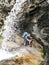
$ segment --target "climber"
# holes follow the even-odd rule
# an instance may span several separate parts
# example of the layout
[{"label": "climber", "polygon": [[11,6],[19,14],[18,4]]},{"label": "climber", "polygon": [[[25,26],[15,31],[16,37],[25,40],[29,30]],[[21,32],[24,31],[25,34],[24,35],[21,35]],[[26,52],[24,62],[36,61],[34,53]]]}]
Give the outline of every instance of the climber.
[{"label": "climber", "polygon": [[23,43],[25,46],[29,44],[30,45],[32,41],[32,37],[31,36],[28,32],[24,32],[23,35],[24,42]]}]

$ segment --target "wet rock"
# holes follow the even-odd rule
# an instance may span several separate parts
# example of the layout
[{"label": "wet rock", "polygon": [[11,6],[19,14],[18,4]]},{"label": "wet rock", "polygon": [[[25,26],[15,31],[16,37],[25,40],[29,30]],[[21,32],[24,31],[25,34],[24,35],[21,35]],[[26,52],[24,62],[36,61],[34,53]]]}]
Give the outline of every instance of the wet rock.
[{"label": "wet rock", "polygon": [[[18,64],[18,65],[30,65],[31,64],[31,65],[36,65],[39,62],[43,61],[43,58],[40,56],[39,52],[36,49],[33,48],[26,47],[27,48],[24,47],[19,49],[19,50],[17,50],[17,51],[19,54],[16,55],[16,56],[13,57],[6,60],[2,60],[2,61],[0,61],[0,65],[4,65],[5,64],[5,65],[17,65]],[[36,53],[38,53],[36,54]],[[36,52],[35,52],[36,51]],[[37,55],[38,54],[38,55]]]},{"label": "wet rock", "polygon": [[[17,59],[17,56],[15,56],[14,58],[8,60],[4,60],[0,62],[0,65],[36,65],[36,64],[38,61],[42,61],[44,59],[40,56],[40,53],[39,50],[41,47],[40,44],[39,45],[38,44],[37,45],[35,40],[33,41],[33,45],[32,46],[35,46],[31,48],[29,47],[22,46],[19,48],[19,45],[21,45],[23,40],[20,36],[16,36],[16,34],[20,34],[19,32],[20,32],[20,30],[17,30],[17,25],[16,25],[16,27],[14,27],[14,21],[17,20],[15,24],[17,24],[17,22],[20,22],[20,23],[24,21],[25,22],[26,21],[26,22],[30,22],[33,19],[32,17],[28,16],[28,12],[27,15],[24,15],[27,9],[28,5],[26,1],[23,2],[23,0],[22,0],[23,4],[21,4],[21,1],[16,0],[17,1],[17,4],[14,5],[14,6],[9,14],[9,16],[6,17],[6,20],[4,21],[5,22],[5,25],[4,28],[5,28],[5,31],[3,32],[4,33],[4,37],[6,38],[3,40],[3,47],[2,47],[4,50],[6,50],[6,51],[10,51],[10,52],[14,50],[19,53],[19,55]],[[9,3],[8,4],[9,6],[7,6],[7,4],[5,4],[6,6],[8,7],[7,10],[6,9],[2,11],[5,11],[6,12],[6,11],[9,11],[9,7],[11,6],[9,5],[10,1],[8,0]],[[21,4],[21,7],[18,7],[18,11],[16,5],[18,5],[19,6]],[[26,27],[25,29],[26,30],[26,28],[29,30],[29,28]],[[25,17],[28,17],[28,18],[25,18]],[[18,48],[19,50],[16,50]],[[31,17],[32,19],[30,20]],[[3,7],[3,9],[5,8]],[[40,10],[37,8],[38,10]],[[15,36],[17,37],[15,38]],[[18,3],[20,3],[18,4]],[[36,9],[34,11],[36,10]],[[36,13],[38,13],[36,12]],[[20,22],[20,21],[22,21]],[[31,32],[33,32],[31,31]],[[15,33],[17,33],[15,34]],[[7,3],[7,2],[6,2]],[[25,2],[25,3],[24,2]],[[38,2],[39,3],[39,2]],[[13,5],[13,4],[12,4]],[[5,7],[6,8],[6,7]],[[11,8],[10,8],[11,9]],[[20,10],[19,10],[20,9]],[[32,11],[33,12],[33,11]],[[29,21],[28,20],[29,20]],[[25,24],[25,23],[24,23]],[[27,26],[27,25],[26,25]],[[30,25],[31,26],[31,25]],[[15,29],[16,28],[16,29]],[[16,30],[16,31],[15,30]],[[38,32],[37,32],[38,33]],[[6,34],[5,34],[6,33]],[[35,47],[35,48],[34,47]],[[27,54],[26,54],[27,53]]]},{"label": "wet rock", "polygon": [[3,42],[2,46],[2,50],[3,49],[7,51],[15,51],[18,47],[19,49],[20,45],[14,42],[6,41],[8,42]]}]

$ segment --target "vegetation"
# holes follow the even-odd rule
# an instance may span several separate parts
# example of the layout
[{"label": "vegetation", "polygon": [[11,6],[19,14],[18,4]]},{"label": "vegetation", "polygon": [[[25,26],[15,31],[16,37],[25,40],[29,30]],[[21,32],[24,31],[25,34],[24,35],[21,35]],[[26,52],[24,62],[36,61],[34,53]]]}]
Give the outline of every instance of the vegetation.
[{"label": "vegetation", "polygon": [[40,65],[40,62],[39,62],[35,65]]},{"label": "vegetation", "polygon": [[3,38],[2,35],[0,35],[0,42]]},{"label": "vegetation", "polygon": [[40,52],[41,56],[44,57],[44,53],[43,48]]}]

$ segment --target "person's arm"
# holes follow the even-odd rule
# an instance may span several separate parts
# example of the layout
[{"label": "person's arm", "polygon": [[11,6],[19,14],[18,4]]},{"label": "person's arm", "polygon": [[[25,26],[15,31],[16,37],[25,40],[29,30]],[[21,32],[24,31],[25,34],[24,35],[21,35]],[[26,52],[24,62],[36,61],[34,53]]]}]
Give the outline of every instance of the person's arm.
[{"label": "person's arm", "polygon": [[31,43],[32,39],[31,35],[29,40],[26,36],[27,41],[29,41],[29,45]]}]

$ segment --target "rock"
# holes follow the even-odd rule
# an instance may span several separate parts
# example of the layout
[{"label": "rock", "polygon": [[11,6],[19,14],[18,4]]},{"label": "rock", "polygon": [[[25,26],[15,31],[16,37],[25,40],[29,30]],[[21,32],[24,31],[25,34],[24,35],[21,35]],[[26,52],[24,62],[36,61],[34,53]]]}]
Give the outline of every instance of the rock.
[{"label": "rock", "polygon": [[[23,0],[21,0],[21,1],[20,0],[18,1],[18,0],[15,1],[18,1],[19,4],[15,4],[14,7],[13,7],[13,3],[10,3],[10,0],[6,0],[5,4],[4,1],[2,0],[3,4],[1,3],[1,5],[5,5],[3,7],[1,6],[1,12],[3,12],[4,11],[4,14],[3,13],[1,13],[1,17],[0,18],[4,19],[4,17],[6,17],[6,20],[5,20],[5,30],[6,32],[4,32],[5,38],[6,40],[9,40],[9,41],[6,42],[6,41],[3,41],[3,43],[2,43],[2,47],[5,51],[8,51],[8,52],[10,51],[10,52],[12,51],[13,52],[13,51],[16,51],[16,53],[18,53],[18,54],[16,54],[16,56],[13,57],[12,59],[11,57],[9,59],[6,60],[0,61],[0,65],[36,65],[37,64],[37,62],[40,62],[43,61],[43,58],[41,57],[40,52],[39,50],[42,47],[40,45],[36,44],[36,41],[34,39],[32,47],[28,47],[28,46],[19,46],[24,42],[22,42],[24,40],[20,36],[17,36],[15,35],[15,32],[17,33],[20,33],[14,30],[16,30],[14,26],[14,22],[15,20],[18,20],[18,23],[21,19],[23,23],[23,20],[27,22],[30,22],[31,20],[28,21],[27,18],[26,19],[24,14],[28,8],[27,8],[28,7],[28,4],[27,4],[28,3],[27,0],[24,0],[24,2],[23,2]],[[33,19],[33,17],[28,16],[28,19]],[[11,12],[9,13],[9,16],[6,17],[7,14],[11,10]],[[13,42],[14,40],[13,36],[16,36],[16,38],[15,38],[15,42]],[[17,11],[17,6],[19,6]],[[29,30],[29,28],[26,27],[25,29],[27,28]],[[10,41],[10,39],[12,39],[12,41]],[[17,21],[16,22],[15,24],[17,24]],[[11,0],[15,2],[14,0]],[[38,1],[37,3],[39,3]],[[11,10],[11,8],[13,9]],[[35,17],[37,17],[36,15]],[[21,1],[22,1],[22,4]],[[7,25],[6,22],[7,22]],[[24,4],[24,3],[26,3]],[[18,5],[16,6],[16,5]],[[40,10],[38,9],[38,10]],[[8,22],[10,22],[8,23]],[[32,26],[34,26],[32,25]],[[11,28],[11,27],[13,27]],[[30,27],[30,28],[32,28]],[[11,30],[13,30],[11,31]],[[20,1],[20,2],[19,1]],[[9,3],[8,2],[9,2]],[[13,7],[13,8],[12,7]],[[4,9],[5,8],[5,9]],[[32,11],[33,12],[33,11]],[[39,12],[39,11],[38,11]],[[6,12],[7,12],[7,13]],[[37,12],[36,12],[37,13]],[[38,14],[39,15],[39,14]],[[25,20],[24,19],[25,19]],[[21,23],[21,22],[20,22]],[[29,23],[30,24],[30,23]],[[27,26],[27,25],[26,25]],[[35,47],[35,48],[34,48]]]},{"label": "rock", "polygon": [[2,49],[6,50],[7,51],[15,51],[16,49],[20,47],[21,46],[16,43],[8,41],[9,42],[3,42],[2,45]]},{"label": "rock", "polygon": [[[8,12],[10,12],[11,9],[12,9],[13,6],[15,4],[15,0],[0,0],[0,21],[2,23],[2,21],[3,21],[3,24],[6,16],[8,15]],[[3,27],[0,25],[0,28]],[[9,2],[10,1],[10,3]],[[1,21],[1,20],[3,20]]]},{"label": "rock", "polygon": [[15,41],[17,44],[22,45],[23,43],[23,38],[17,35],[16,36]]},{"label": "rock", "polygon": [[[9,58],[10,59],[2,60],[2,61],[0,61],[0,65],[36,65],[39,62],[43,61],[43,58],[40,56],[39,52],[35,49],[33,48],[26,47],[26,48],[25,47],[21,47],[19,50],[16,51],[16,53],[18,53],[18,54],[16,54],[16,56],[14,56],[15,57]],[[38,53],[36,54],[36,53]],[[33,50],[34,49],[34,50]],[[35,50],[35,51],[34,50]],[[37,55],[38,54],[38,55]]]}]

